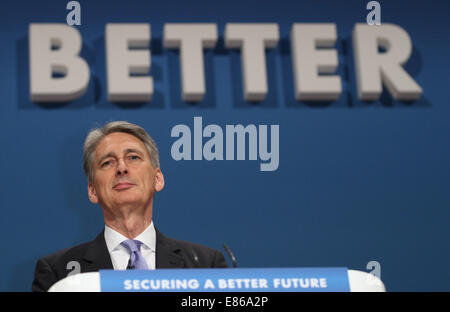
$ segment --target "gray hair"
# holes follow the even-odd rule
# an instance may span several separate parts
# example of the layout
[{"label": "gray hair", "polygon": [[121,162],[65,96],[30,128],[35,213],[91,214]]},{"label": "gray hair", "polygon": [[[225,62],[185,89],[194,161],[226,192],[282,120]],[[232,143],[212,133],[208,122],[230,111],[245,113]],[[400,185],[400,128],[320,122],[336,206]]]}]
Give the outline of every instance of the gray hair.
[{"label": "gray hair", "polygon": [[102,127],[91,129],[86,138],[83,151],[83,166],[88,182],[93,182],[94,178],[94,172],[93,167],[95,150],[99,142],[106,136],[112,133],[119,132],[127,133],[136,137],[143,142],[150,156],[151,163],[154,168],[160,168],[159,159],[159,153],[155,142],[143,128],[137,125],[124,121],[114,121],[106,124]]}]

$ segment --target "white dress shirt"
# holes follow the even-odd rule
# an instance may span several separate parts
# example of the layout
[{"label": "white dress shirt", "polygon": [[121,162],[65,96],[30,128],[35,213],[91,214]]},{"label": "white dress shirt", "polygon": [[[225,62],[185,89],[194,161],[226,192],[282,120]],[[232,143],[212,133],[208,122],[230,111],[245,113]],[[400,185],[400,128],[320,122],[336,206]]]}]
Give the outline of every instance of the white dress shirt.
[{"label": "white dress shirt", "polygon": [[[126,270],[130,257],[130,251],[125,247],[121,245],[122,241],[130,239],[119,233],[106,225],[105,226],[104,235],[108,251],[110,255],[114,270]],[[146,262],[149,269],[155,269],[156,265],[155,255],[156,253],[156,232],[152,221],[151,224],[133,240],[138,240],[143,243],[140,248],[140,250]]]}]

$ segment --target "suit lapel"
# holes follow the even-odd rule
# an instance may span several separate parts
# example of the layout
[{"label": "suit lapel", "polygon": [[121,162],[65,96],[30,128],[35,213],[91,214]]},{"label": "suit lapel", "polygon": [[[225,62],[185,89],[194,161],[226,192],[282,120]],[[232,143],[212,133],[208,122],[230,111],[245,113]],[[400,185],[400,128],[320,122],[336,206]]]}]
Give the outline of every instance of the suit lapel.
[{"label": "suit lapel", "polygon": [[112,264],[110,255],[108,251],[104,237],[104,229],[91,243],[88,247],[85,254],[83,259],[85,263],[84,270],[82,271],[88,272],[92,272],[97,271],[103,269],[114,269]]},{"label": "suit lapel", "polygon": [[156,232],[156,269],[163,268],[181,268],[186,267],[182,256],[180,253],[181,249],[174,242],[174,241],[164,236],[159,230],[155,228]]}]

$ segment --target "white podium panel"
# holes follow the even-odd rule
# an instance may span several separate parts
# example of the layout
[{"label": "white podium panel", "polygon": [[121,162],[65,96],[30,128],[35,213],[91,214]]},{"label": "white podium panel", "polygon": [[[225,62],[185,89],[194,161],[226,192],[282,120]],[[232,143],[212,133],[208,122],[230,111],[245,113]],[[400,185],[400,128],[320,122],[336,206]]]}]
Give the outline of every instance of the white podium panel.
[{"label": "white podium panel", "polygon": [[[52,286],[49,290],[49,292],[101,292],[101,287],[100,272],[91,272],[89,273],[82,273],[70,276],[59,281]],[[382,281],[373,275],[366,272],[354,270],[348,270],[348,278],[350,290],[352,292],[385,292],[386,290]]]}]

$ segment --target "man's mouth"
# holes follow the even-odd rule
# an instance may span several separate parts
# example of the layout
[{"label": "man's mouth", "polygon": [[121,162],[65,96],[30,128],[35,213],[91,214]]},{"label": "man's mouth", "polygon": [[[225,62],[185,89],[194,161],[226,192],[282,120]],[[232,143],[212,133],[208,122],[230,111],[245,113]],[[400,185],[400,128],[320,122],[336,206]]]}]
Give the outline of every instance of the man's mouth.
[{"label": "man's mouth", "polygon": [[135,185],[133,183],[125,182],[119,182],[121,183],[117,183],[113,188],[115,190],[124,190],[130,188]]}]

